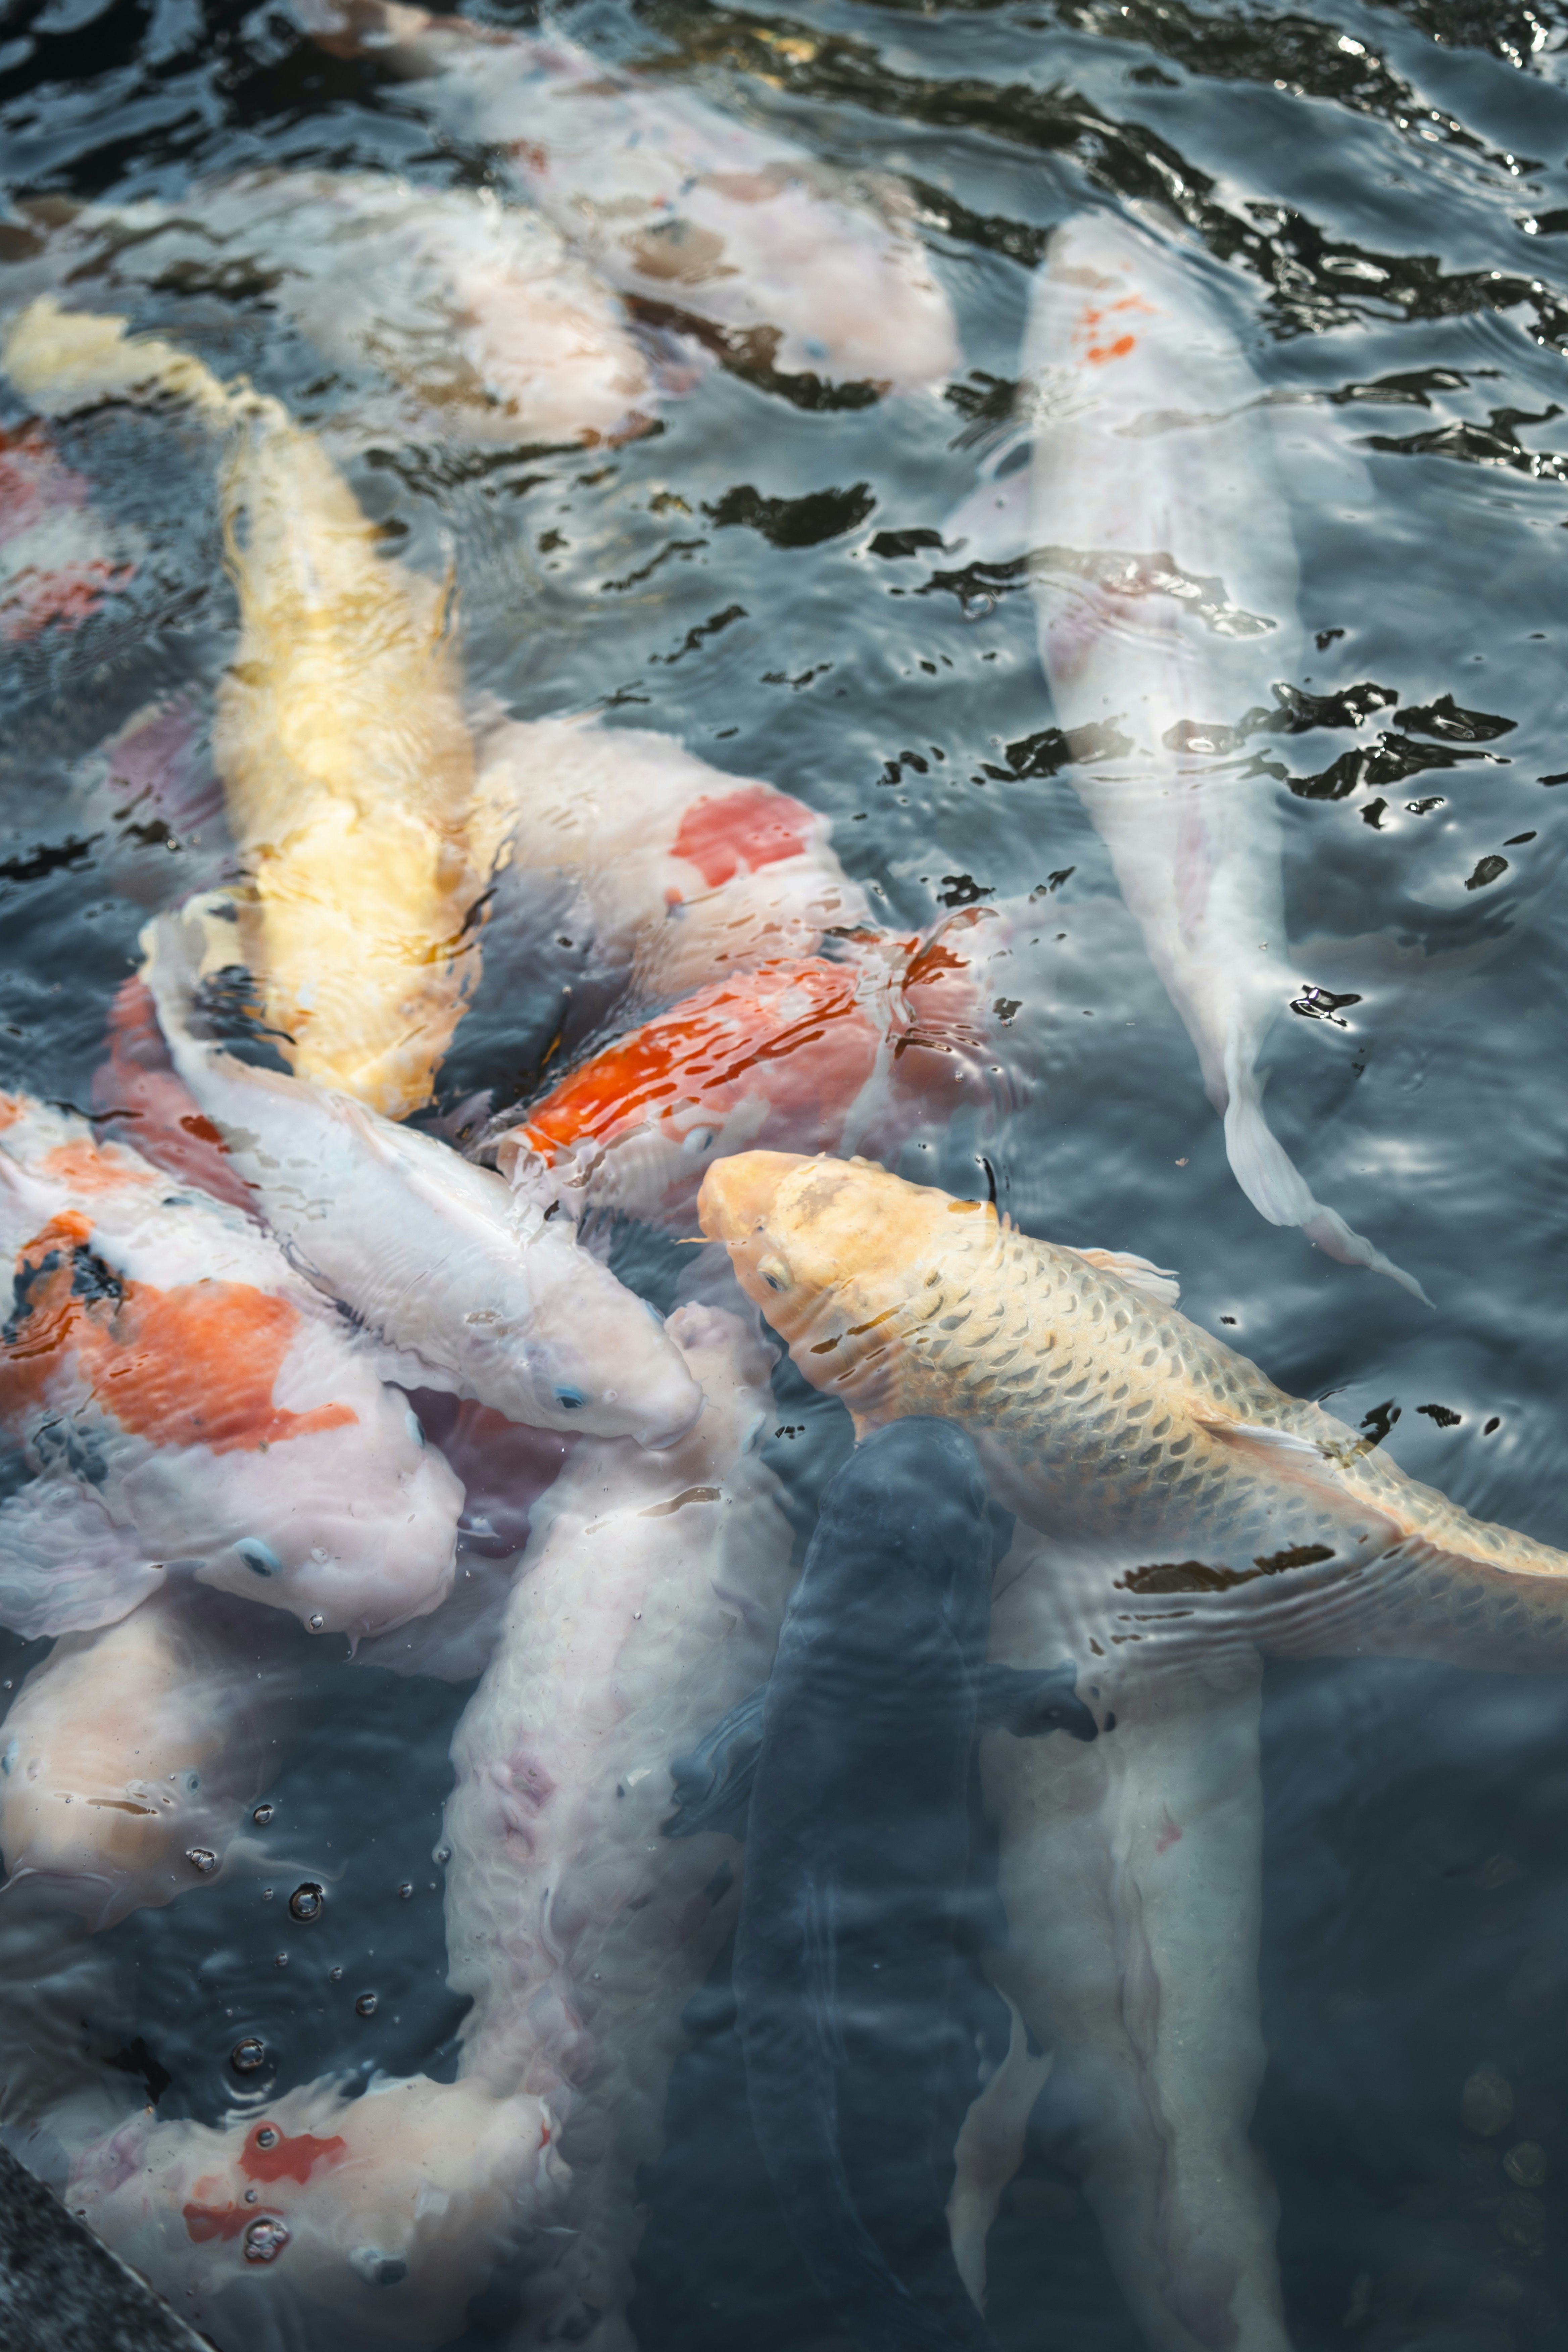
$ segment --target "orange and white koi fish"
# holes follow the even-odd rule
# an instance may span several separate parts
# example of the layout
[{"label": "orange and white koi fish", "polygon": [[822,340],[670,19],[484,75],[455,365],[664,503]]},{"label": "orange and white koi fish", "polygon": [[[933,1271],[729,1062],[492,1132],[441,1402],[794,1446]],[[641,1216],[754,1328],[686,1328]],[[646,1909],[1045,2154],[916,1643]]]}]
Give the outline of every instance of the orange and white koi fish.
[{"label": "orange and white koi fish", "polygon": [[337,420],[353,439],[367,428],[490,446],[616,442],[648,428],[661,402],[661,382],[648,350],[634,337],[620,301],[566,247],[552,226],[534,211],[502,207],[489,190],[416,186],[389,175],[264,171],[195,188],[179,202],[86,207],[50,229],[30,278],[47,271],[56,285],[100,286],[107,296],[163,282],[234,284],[247,270],[340,372],[393,393],[356,394]]},{"label": "orange and white koi fish", "polygon": [[24,1097],[0,1097],[0,1246],[11,1269],[0,1349],[0,1418],[36,1475],[0,1505],[0,1622],[30,1637],[100,1627],[123,1616],[179,1566],[206,1584],[293,1612],[311,1628],[363,1635],[433,1610],[451,1584],[461,1488],[396,1391],[384,1388],[340,1322],[265,1234],[207,1195],[169,1192],[169,1179],[123,1145],[96,1143],[86,1122]]},{"label": "orange and white koi fish", "polygon": [[162,1906],[219,1875],[245,1839],[248,1809],[277,1769],[280,1709],[299,1683],[298,1665],[278,1623],[222,1596],[163,1587],[112,1626],[64,1635],[22,1683],[0,1724],[0,1847],[6,1871],[5,1894],[20,1886],[83,1916],[95,1930],[109,1927],[140,1906]]},{"label": "orange and white koi fish", "polygon": [[768,783],[716,771],[668,736],[603,726],[588,717],[531,721],[498,719],[480,737],[478,797],[487,828],[500,844],[499,881],[504,891],[513,878],[531,898],[552,895],[567,931],[592,945],[595,973],[623,975],[637,998],[668,1001],[770,958],[815,953],[826,930],[870,923],[869,902],[845,873],[833,849],[829,820]]},{"label": "orange and white koi fish", "polygon": [[542,2099],[523,2091],[498,2097],[474,2079],[447,2084],[421,2077],[374,2080],[357,2098],[331,2080],[304,2086],[215,2127],[192,2119],[160,2124],[150,2109],[76,2153],[63,2200],[196,2326],[226,2341],[272,2340],[331,2312],[333,2325],[373,2333],[375,2342],[443,2343],[462,2328],[467,2303],[563,2187],[551,2113]]},{"label": "orange and white koi fish", "polygon": [[941,382],[958,363],[952,312],[915,234],[909,196],[893,184],[837,178],[793,142],[724,116],[691,90],[623,70],[552,29],[544,37],[520,35],[383,0],[298,0],[297,15],[327,48],[384,59],[409,77],[408,97],[454,134],[500,151],[517,186],[616,287],[715,326],[745,360],[783,373],[905,388]]},{"label": "orange and white koi fish", "polygon": [[464,2021],[460,2081],[503,2096],[527,2083],[560,2113],[571,2189],[537,2247],[518,2345],[579,2340],[601,2313],[605,2341],[627,2345],[624,2313],[642,2220],[636,2175],[659,2153],[666,2088],[682,2042],[681,2014],[736,1916],[740,1846],[717,1831],[676,1842],[658,1834],[671,1801],[670,1761],[767,1673],[790,1580],[791,1538],[775,1480],[753,1448],[772,1412],[768,1360],[749,1318],[689,1304],[668,1325],[706,1395],[701,1417],[679,1446],[659,1460],[585,1440],[535,1510],[535,1529],[487,1672],[453,1739],[457,1781],[447,1809],[448,1981],[475,2003]]},{"label": "orange and white koi fish", "polygon": [[634,1438],[654,1449],[675,1442],[700,1410],[700,1393],[656,1313],[580,1244],[574,1218],[557,1213],[557,1200],[522,1201],[492,1171],[472,1165],[435,1136],[381,1118],[361,1104],[279,1072],[248,1066],[203,1034],[233,981],[231,904],[224,898],[194,901],[144,930],[145,976],[179,1076],[220,1135],[229,1160],[285,1249],[320,1288],[350,1307],[391,1375],[408,1387],[441,1388],[531,1426]]},{"label": "orange and white koi fish", "polygon": [[[1013,475],[1020,507],[1006,518],[1030,549],[1041,655],[1058,724],[1074,740],[1072,780],[1101,836],[1155,966],[1197,1049],[1205,1088],[1225,1119],[1227,1155],[1243,1191],[1270,1223],[1299,1227],[1332,1256],[1389,1275],[1421,1297],[1420,1286],[1314,1196],[1266,1120],[1257,1057],[1299,980],[1287,961],[1280,827],[1275,784],[1256,769],[1255,732],[1274,721],[1306,666],[1295,543],[1272,413],[1246,354],[1222,274],[1203,255],[1118,215],[1095,212],[1058,228],[1035,283],[1024,357],[1034,444],[1032,469]],[[987,511],[1010,506],[1012,491],[983,492],[953,520],[979,552],[1000,551]]]},{"label": "orange and white koi fish", "polygon": [[569,1074],[496,1143],[497,1164],[515,1185],[533,1187],[553,1169],[584,1202],[678,1227],[689,1223],[703,1170],[715,1159],[748,1148],[835,1150],[848,1130],[889,1150],[933,1109],[944,1120],[954,1107],[951,1079],[971,1076],[973,1057],[954,1046],[969,993],[949,987],[938,1034],[921,1022],[922,1002],[942,979],[963,973],[963,959],[940,937],[930,942],[861,934],[842,963],[820,957],[773,961],[709,986],[603,1048]]},{"label": "orange and white koi fish", "polygon": [[0,362],[24,394],[52,415],[153,390],[185,402],[226,435],[221,504],[240,607],[240,640],[218,691],[214,746],[233,837],[253,883],[237,903],[239,955],[260,982],[268,1019],[297,1072],[398,1117],[425,1102],[458,1019],[468,974],[465,927],[482,889],[490,851],[469,843],[474,759],[462,709],[461,676],[443,590],[381,551],[380,536],[315,437],[293,425],[277,400],[218,382],[202,363],[159,339],[127,337],[125,319],[66,311],[42,295],[12,320],[0,341]]},{"label": "orange and white koi fish", "polygon": [[0,643],[32,639],[51,624],[70,629],[100,609],[105,597],[127,587],[135,567],[125,533],[113,533],[89,504],[89,482],[63,462],[41,425],[36,422],[0,433]]}]

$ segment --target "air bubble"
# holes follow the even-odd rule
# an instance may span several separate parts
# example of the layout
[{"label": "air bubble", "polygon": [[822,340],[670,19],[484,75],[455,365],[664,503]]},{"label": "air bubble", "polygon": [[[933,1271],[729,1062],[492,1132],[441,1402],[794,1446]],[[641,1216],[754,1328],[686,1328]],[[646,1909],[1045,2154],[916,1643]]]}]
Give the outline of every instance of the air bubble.
[{"label": "air bubble", "polygon": [[324,1890],[318,1882],[303,1882],[291,1895],[289,1904],[289,1914],[300,1922],[310,1922],[321,1916],[324,1905]]},{"label": "air bubble", "polygon": [[278,2145],[280,2136],[277,2128],[269,2125],[265,2125],[258,2128],[255,2137],[255,2145],[261,2149],[268,2149]]},{"label": "air bubble", "polygon": [[445,1866],[451,1860],[451,1849],[447,1846],[442,1843],[433,1850],[432,1860],[438,1866]]},{"label": "air bubble", "polygon": [[273,1820],[275,1809],[271,1803],[266,1802],[257,1805],[253,1811],[253,1822],[258,1826],[266,1827]]},{"label": "air bubble", "polygon": [[203,1847],[194,1847],[186,1851],[185,1860],[201,1874],[209,1874],[218,1867],[218,1856],[213,1849]]},{"label": "air bubble", "polygon": [[335,1984],[342,1980],[343,1973],[342,1967],[335,1967],[329,1971],[329,1981]]},{"label": "air bubble", "polygon": [[289,2231],[281,2221],[268,2218],[261,2218],[251,2223],[245,2233],[244,2249],[246,2261],[255,2263],[269,2263],[275,2260],[289,2241]]},{"label": "air bubble", "polygon": [[400,1899],[405,1901],[411,1899],[415,1890],[412,1882],[405,1882],[398,1886],[397,1893]]},{"label": "air bubble", "polygon": [[355,2002],[355,2011],[359,2016],[367,2018],[374,2014],[378,2005],[378,1996],[374,1992],[365,1992],[357,1997]]},{"label": "air bubble", "polygon": [[267,2054],[265,2045],[259,2038],[254,2035],[248,2035],[242,2038],[234,2047],[230,2055],[230,2063],[235,2071],[241,2074],[247,2074],[258,2070],[265,2064]]},{"label": "air bubble", "polygon": [[324,1629],[325,1622],[324,1616],[320,1612],[313,1612],[308,1622],[310,1630],[313,1633],[319,1633]]}]

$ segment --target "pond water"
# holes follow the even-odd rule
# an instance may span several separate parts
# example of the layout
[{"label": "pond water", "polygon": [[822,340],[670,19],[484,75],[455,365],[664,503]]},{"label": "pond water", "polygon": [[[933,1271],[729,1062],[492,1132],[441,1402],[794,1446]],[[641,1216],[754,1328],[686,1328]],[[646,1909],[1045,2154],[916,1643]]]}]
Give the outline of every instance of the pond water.
[{"label": "pond water", "polygon": [[[835,385],[681,338],[680,316],[641,314],[669,378],[652,432],[586,449],[559,437],[464,447],[431,430],[345,433],[363,381],[323,362],[258,268],[121,275],[113,305],[320,429],[401,562],[452,587],[467,688],[526,720],[576,709],[670,736],[726,774],[766,780],[831,821],[834,849],[882,923],[911,935],[967,903],[1036,908],[987,1045],[1001,1085],[920,1131],[900,1172],[1005,1208],[1024,1232],[1178,1269],[1184,1313],[1482,1519],[1560,1542],[1568,1495],[1564,1030],[1563,575],[1568,513],[1568,17],[1552,0],[1324,0],[1311,11],[1070,0],[806,0],[785,15],[676,0],[587,0],[558,21],[584,47],[843,169],[899,183],[959,335],[957,372],[901,392]],[[1568,1686],[1439,1663],[1354,1656],[1268,1661],[1263,1689],[1262,2089],[1253,2129],[1278,2187],[1283,2309],[1296,2345],[1528,2351],[1568,2343]],[[1265,1050],[1272,1125],[1316,1192],[1420,1280],[1432,1306],[1262,1220],[1236,1183],[1189,1039],[1154,974],[1056,739],[1026,566],[955,546],[950,519],[1007,442],[1034,273],[1060,223],[1131,205],[1208,255],[1284,439],[1288,513],[1260,487],[1252,525],[1295,535],[1310,695],[1342,697],[1338,732],[1271,736],[1244,784],[1280,814],[1291,987]],[[447,1987],[443,1827],[454,1734],[475,1685],[349,1663],[336,1634],[313,1646],[245,1850],[215,1881],[75,1940],[0,1920],[13,2012],[10,2137],[26,2153],[58,2085],[145,2085],[160,2123],[205,2122],[334,2075],[455,2078],[466,1999]],[[0,647],[0,1084],[89,1114],[115,1002],[148,915],[235,875],[205,735],[237,624],[210,443],[171,404],[89,406],[49,427],[124,572],[86,614],[67,611]],[[0,21],[1,304],[67,205],[165,205],[258,166],[403,174],[422,188],[520,194],[505,155],[365,52],[328,54],[280,8],[153,0],[15,0]],[[826,2352],[852,2339],[784,2230],[749,2116],[724,1946],[690,1997],[658,2154],[636,2177],[645,2222],[620,2345]],[[1037,2111],[991,2237],[988,2325],[1007,2351],[1121,2352],[1145,2342],[1047,2099]],[[531,1097],[552,1054],[616,1031],[591,959],[502,888],[426,1129],[471,1136],[477,1099]],[[784,1358],[762,1445],[802,1549],[851,1427]],[[331,2341],[331,2314],[262,2299],[202,2317],[224,2352]],[[184,712],[182,741],[142,793],[106,787],[101,747],[151,704]],[[610,1234],[615,1271],[668,1313],[686,1263],[674,1234],[621,1216]],[[504,2264],[454,2342],[537,2342]],[[1508,2128],[1467,2129],[1460,2095],[1483,2068],[1510,2086]],[[965,2029],[995,2044],[996,2006],[972,1953],[960,1961]],[[0,1635],[9,1690],[46,1646]],[[30,404],[0,381],[0,429],[21,428]],[[489,3],[485,24],[531,32],[534,14]],[[288,1912],[304,1881],[327,1888],[318,1918]],[[255,2081],[231,2057],[248,2036],[262,2046]]]}]

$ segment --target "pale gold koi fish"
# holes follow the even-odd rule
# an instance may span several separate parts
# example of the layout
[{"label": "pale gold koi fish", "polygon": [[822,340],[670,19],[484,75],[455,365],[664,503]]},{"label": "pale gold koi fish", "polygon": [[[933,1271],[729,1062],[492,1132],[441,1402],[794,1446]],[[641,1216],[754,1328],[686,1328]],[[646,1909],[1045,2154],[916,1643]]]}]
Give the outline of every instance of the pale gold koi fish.
[{"label": "pale gold koi fish", "polygon": [[1110,1613],[1112,1641],[1212,1634],[1222,1625],[1274,1652],[1374,1650],[1517,1669],[1559,1668],[1568,1657],[1568,1555],[1470,1517],[1435,1490],[1419,1485],[1320,1406],[1284,1395],[1259,1370],[1174,1311],[1175,1283],[1140,1259],[1052,1245],[999,1223],[994,1208],[902,1181],[872,1163],[754,1151],[714,1163],[699,1196],[703,1234],[728,1245],[736,1274],[815,1386],[843,1397],[860,1433],[905,1414],[931,1413],[963,1423],[979,1443],[999,1499],[1047,1536],[1054,1557],[1107,1575],[1126,1605]]},{"label": "pale gold koi fish", "polygon": [[446,591],[383,552],[380,535],[316,438],[242,381],[224,385],[196,359],[155,338],[128,338],[124,319],[66,311],[42,296],[11,323],[0,356],[17,389],[51,414],[151,390],[189,404],[228,435],[220,490],[226,542],[240,604],[240,642],[218,691],[214,745],[231,829],[254,886],[239,902],[235,961],[249,966],[262,985],[264,1017],[298,1075],[349,1093],[384,1115],[400,1118],[426,1100],[466,992],[464,925],[483,887],[487,849],[469,837],[475,772]]}]

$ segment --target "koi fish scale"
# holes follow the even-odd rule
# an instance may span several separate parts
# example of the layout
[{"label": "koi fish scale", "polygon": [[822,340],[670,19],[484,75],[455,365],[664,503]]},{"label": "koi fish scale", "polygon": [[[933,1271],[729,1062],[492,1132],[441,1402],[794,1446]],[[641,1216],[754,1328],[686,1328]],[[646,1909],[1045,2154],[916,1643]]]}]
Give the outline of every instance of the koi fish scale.
[{"label": "koi fish scale", "polygon": [[[10,1544],[0,1580],[0,1621],[32,1635],[112,1623],[177,1559],[205,1581],[296,1612],[320,1631],[381,1632],[435,1608],[451,1581],[461,1488],[395,1391],[384,1389],[353,1343],[266,1234],[207,1196],[166,1192],[167,1180],[124,1146],[96,1144],[85,1122],[20,1097],[0,1097],[0,1244],[13,1258],[6,1318],[0,1330],[0,1415],[37,1474],[33,1486],[0,1506]],[[92,1575],[73,1554],[102,1554]]]},{"label": "koi fish scale", "polygon": [[1222,1631],[1285,1653],[1373,1648],[1528,1668],[1553,1667],[1568,1656],[1568,1556],[1469,1516],[1412,1479],[1319,1406],[1285,1396],[1258,1369],[1172,1310],[1173,1283],[1142,1260],[1059,1248],[998,1224],[994,1209],[905,1183],[873,1165],[754,1152],[714,1165],[699,1200],[703,1233],[727,1244],[736,1273],[815,1385],[843,1396],[861,1430],[916,1412],[953,1418],[973,1433],[1000,1497],[1094,1585],[1121,1594],[1116,1639],[1211,1640]]}]

